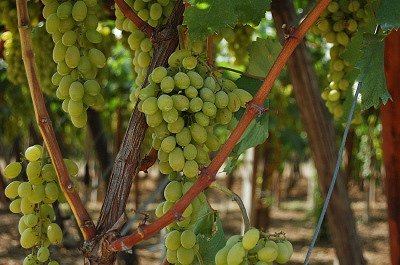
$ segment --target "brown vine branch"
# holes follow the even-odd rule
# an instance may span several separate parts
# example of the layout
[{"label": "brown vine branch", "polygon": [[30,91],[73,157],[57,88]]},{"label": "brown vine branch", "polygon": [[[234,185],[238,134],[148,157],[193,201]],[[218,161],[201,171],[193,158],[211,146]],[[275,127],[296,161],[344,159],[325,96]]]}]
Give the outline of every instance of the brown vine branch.
[{"label": "brown vine branch", "polygon": [[142,171],[147,172],[148,169],[156,162],[157,158],[158,152],[156,149],[152,148],[151,149],[147,155],[143,158],[141,162],[140,169],[138,170]]},{"label": "brown vine branch", "polygon": [[21,44],[22,56],[26,72],[35,114],[35,118],[48,151],[55,168],[61,189],[65,196],[69,204],[78,223],[80,229],[85,240],[93,238],[96,232],[93,222],[85,208],[69,177],[67,169],[63,161],[63,158],[57,141],[55,135],[49,115],[47,111],[37,76],[37,71],[34,58],[34,53],[32,47],[32,43],[28,10],[26,0],[17,0],[17,8],[19,32],[21,40]]},{"label": "brown vine branch", "polygon": [[221,66],[217,66],[213,68],[217,70],[222,70],[234,72],[246,77],[250,77],[249,78],[263,81],[266,78],[264,77],[258,76],[243,72],[239,70],[227,67]]},{"label": "brown vine branch", "polygon": [[195,197],[212,183],[215,179],[215,175],[234,147],[252,120],[258,115],[262,114],[263,102],[270,91],[277,77],[284,67],[297,45],[301,42],[309,28],[312,26],[332,0],[320,0],[310,12],[300,25],[286,41],[280,53],[276,59],[266,78],[253,99],[249,104],[243,116],[225,144],[221,148],[216,156],[208,167],[201,172],[200,176],[193,186],[188,191],[168,212],[151,224],[141,227],[140,231],[137,231],[130,235],[121,238],[111,243],[111,247],[113,251],[123,251],[129,249],[139,242],[152,236],[166,226],[179,218],[181,214],[188,206]]},{"label": "brown vine branch", "polygon": [[154,32],[154,28],[151,26],[146,22],[140,18],[124,0],[115,0],[115,2],[125,16],[135,24],[139,29],[140,30],[145,33],[145,35],[149,38],[151,38]]}]

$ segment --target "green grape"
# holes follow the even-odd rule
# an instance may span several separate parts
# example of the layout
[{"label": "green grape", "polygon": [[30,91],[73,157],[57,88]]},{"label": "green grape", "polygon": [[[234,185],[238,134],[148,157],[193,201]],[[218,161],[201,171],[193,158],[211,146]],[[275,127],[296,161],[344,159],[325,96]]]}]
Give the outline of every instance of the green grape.
[{"label": "green grape", "polygon": [[248,91],[241,89],[236,89],[231,92],[235,93],[237,95],[241,103],[241,107],[245,107],[246,103],[250,102],[253,98],[253,97]]},{"label": "green grape", "polygon": [[22,218],[24,218],[24,222],[27,227],[33,228],[38,223],[39,219],[37,215],[33,213],[26,215]]},{"label": "green grape", "polygon": [[19,219],[18,225],[18,229],[20,236],[28,227],[25,223],[25,217],[23,216]]},{"label": "green grape", "polygon": [[50,254],[49,249],[46,247],[41,247],[38,249],[37,256],[38,261],[42,262],[46,262],[49,258]]},{"label": "green grape", "polygon": [[210,161],[208,154],[201,146],[197,146],[197,154],[195,160],[199,165],[207,165]]},{"label": "green grape", "polygon": [[183,147],[184,147],[190,144],[192,138],[191,135],[190,129],[186,127],[184,127],[180,132],[176,134],[176,138],[177,144]]},{"label": "green grape", "polygon": [[52,77],[51,80],[52,84],[56,86],[58,86],[62,78],[62,76],[57,72],[55,72]]},{"label": "green grape", "polygon": [[31,180],[39,178],[41,171],[41,163],[38,161],[32,161],[34,162],[29,162],[26,168],[26,173],[28,177],[29,180],[31,181]]},{"label": "green grape", "polygon": [[42,154],[42,149],[37,146],[31,146],[26,149],[25,154],[24,154],[26,159],[29,161],[35,161],[39,160]]},{"label": "green grape", "polygon": [[336,90],[331,90],[328,95],[328,100],[331,101],[338,101],[340,98],[340,92]]},{"label": "green grape", "polygon": [[197,97],[198,93],[198,90],[194,87],[193,86],[189,86],[186,90],[185,88],[185,94],[188,98],[192,99],[196,97]]},{"label": "green grape", "polygon": [[173,78],[171,76],[167,76],[163,78],[160,85],[161,90],[165,93],[169,93],[172,92],[175,86],[175,82]]},{"label": "green grape", "polygon": [[207,101],[205,102],[204,103],[202,107],[202,112],[206,115],[210,117],[211,117],[215,116],[217,112],[217,107],[214,105],[215,104]]},{"label": "green grape", "polygon": [[195,255],[194,250],[192,249],[187,249],[183,247],[179,247],[177,251],[177,257],[179,262],[183,265],[188,265],[192,263],[194,259]]},{"label": "green grape", "polygon": [[46,265],[59,265],[59,263],[57,261],[53,260],[51,261]]},{"label": "green grape", "polygon": [[18,198],[14,200],[9,204],[9,208],[12,213],[20,213],[21,211],[21,203],[22,199],[20,198]]},{"label": "green grape", "polygon": [[241,102],[239,98],[235,93],[231,92],[229,93],[228,94],[228,104],[227,108],[232,112],[237,112],[239,109],[241,105]]},{"label": "green grape", "polygon": [[93,65],[97,67],[98,68],[102,68],[104,67],[106,63],[106,59],[104,53],[101,51],[97,49],[93,48],[91,48],[88,53],[89,59]]},{"label": "green grape", "polygon": [[228,265],[227,261],[228,251],[229,253],[230,248],[226,246],[218,251],[215,257],[215,264],[218,265]]},{"label": "green grape", "polygon": [[199,167],[196,161],[192,160],[187,160],[184,165],[183,170],[184,175],[188,177],[188,178],[192,178],[197,177],[199,169]]},{"label": "green grape", "polygon": [[4,172],[4,176],[8,178],[8,179],[12,179],[16,177],[21,173],[22,167],[21,163],[17,162],[12,162],[5,167]]},{"label": "green grape", "polygon": [[22,234],[21,233],[20,242],[21,246],[26,249],[31,248],[39,243],[40,237],[39,239],[39,235],[34,229],[30,228],[26,228]]},{"label": "green grape", "polygon": [[173,133],[177,134],[178,133],[184,128],[185,124],[184,119],[182,117],[178,117],[177,121],[176,121],[172,123],[168,123],[167,127],[170,132]]},{"label": "green grape", "polygon": [[179,117],[179,112],[174,108],[170,109],[172,110],[167,111],[163,111],[162,114],[164,120],[168,123],[173,123],[177,121]]},{"label": "green grape", "polygon": [[[70,31],[65,32],[62,36],[62,40],[61,43],[66,46],[69,46],[67,47],[74,45],[77,39],[77,35],[75,31],[70,30]],[[66,52],[66,47],[65,50]]]},{"label": "green grape", "polygon": [[151,61],[151,57],[149,53],[145,52],[140,52],[137,58],[138,62],[138,64],[141,68],[145,68],[149,66]]},{"label": "green grape", "polygon": [[[271,241],[267,241],[265,247],[261,248],[257,253],[257,256],[259,260],[266,262],[271,262],[275,260],[277,258],[278,254],[278,247],[275,242]],[[273,243],[268,243],[268,242],[272,242]],[[273,245],[274,244],[276,245]]]},{"label": "green grape", "polygon": [[162,202],[158,204],[156,208],[155,213],[156,217],[159,218],[163,215],[163,208],[164,202]]},{"label": "green grape", "polygon": [[193,112],[198,112],[202,109],[203,105],[203,102],[201,98],[197,97],[194,98],[190,100],[189,109]]},{"label": "green grape", "polygon": [[170,131],[168,130],[168,126],[166,122],[163,121],[161,124],[154,128],[154,132],[157,138],[163,139],[164,138],[170,135]]},{"label": "green grape", "polygon": [[173,107],[179,111],[185,111],[189,109],[190,104],[189,100],[186,96],[179,94],[175,94],[177,95],[172,95],[171,97],[173,101]]},{"label": "green grape", "polygon": [[177,255],[177,251],[175,250],[167,249],[166,253],[166,257],[167,261],[171,264],[174,264],[178,262]]},{"label": "green grape", "polygon": [[67,168],[68,173],[72,176],[76,176],[78,173],[79,169],[77,164],[73,161],[69,159],[63,159],[64,162]]},{"label": "green grape", "polygon": [[249,230],[243,235],[242,242],[243,247],[245,250],[249,250],[255,247],[260,237],[260,233],[258,229],[253,228]]},{"label": "green grape", "polygon": [[34,204],[39,203],[44,200],[45,196],[45,188],[43,184],[38,184],[40,185],[34,185],[33,188],[31,195],[28,198],[30,202]]},{"label": "green grape", "polygon": [[182,61],[182,63],[183,67],[189,70],[190,70],[194,69],[197,65],[197,58],[193,56],[187,56],[189,57],[185,57]]},{"label": "green grape", "polygon": [[278,245],[278,254],[275,260],[277,263],[281,264],[285,263],[289,261],[292,254],[292,253],[285,243],[280,242],[276,244]]},{"label": "green grape", "polygon": [[204,87],[206,87],[212,90],[212,91],[216,92],[216,83],[213,77],[209,76],[208,77],[204,79]]},{"label": "green grape", "polygon": [[194,114],[195,119],[196,123],[197,123],[202,126],[205,127],[209,125],[210,123],[210,118],[202,112],[198,112]]},{"label": "green grape", "polygon": [[181,234],[179,231],[175,230],[172,231],[167,234],[165,241],[165,245],[168,250],[177,250],[181,245]]},{"label": "green grape", "polygon": [[238,242],[232,246],[228,253],[227,258],[227,264],[230,265],[239,265],[244,259],[246,253],[244,248],[243,247],[241,242]]},{"label": "green grape", "polygon": [[158,97],[157,103],[158,107],[161,111],[168,111],[172,109],[174,104],[173,100],[172,99],[169,95],[163,94],[162,95]]},{"label": "green grape", "polygon": [[[190,80],[190,85],[194,87],[195,88],[199,89],[199,88],[203,87],[204,83],[204,81],[200,74],[194,71],[188,71],[187,74]],[[186,57],[189,58],[191,57]]]},{"label": "green grape", "polygon": [[40,218],[44,219],[45,218],[49,218],[50,220],[54,220],[55,216],[54,210],[53,209],[51,205],[47,204],[42,204],[40,207]]},{"label": "green grape", "polygon": [[150,115],[146,115],[146,121],[150,128],[151,127],[156,127],[160,125],[164,120],[163,119],[162,112],[159,110],[157,110],[154,114]]},{"label": "green grape", "polygon": [[158,152],[157,156],[160,161],[163,162],[167,162],[168,160],[169,153],[164,152],[161,148]]},{"label": "green grape", "polygon": [[232,80],[227,79],[222,79],[223,87],[229,91],[232,91],[239,88],[237,86]]},{"label": "green grape", "polygon": [[205,87],[201,89],[199,95],[200,93],[200,98],[204,101],[206,101],[214,103],[216,98],[214,92],[210,89],[206,87]]},{"label": "green grape", "polygon": [[47,236],[51,244],[60,244],[62,240],[62,231],[60,227],[55,223],[51,223],[47,228]]},{"label": "green grape", "polygon": [[78,81],[76,81],[72,83],[69,89],[69,95],[71,99],[71,100],[78,101],[82,99],[84,95],[85,91],[84,90],[84,86]]},{"label": "green grape", "polygon": [[[60,24],[60,20],[57,15],[58,14],[52,13],[54,14],[50,14],[46,19],[46,31],[51,34],[58,32],[58,29]],[[45,8],[46,10],[46,7]]]},{"label": "green grape", "polygon": [[57,16],[61,19],[66,19],[71,15],[73,6],[72,5],[70,1],[68,1],[60,4],[57,9]]},{"label": "green grape", "polygon": [[193,211],[193,207],[192,204],[188,204],[190,205],[186,208],[182,214],[183,217],[186,218],[190,217],[190,215],[191,215]]},{"label": "green grape", "polygon": [[32,192],[32,185],[28,182],[22,182],[18,187],[18,194],[21,198],[30,196]]},{"label": "green grape", "polygon": [[180,237],[180,241],[182,246],[183,247],[187,249],[192,249],[196,243],[197,239],[196,240],[196,235],[190,230],[186,230],[184,231],[183,231]]},{"label": "green grape", "polygon": [[150,115],[155,114],[158,109],[159,111],[157,98],[153,97],[150,97],[143,101],[142,110],[142,112],[148,115]]},{"label": "green grape", "polygon": [[80,22],[84,20],[86,18],[88,10],[86,5],[84,1],[76,1],[72,9],[72,16],[75,21]]},{"label": "green grape", "polygon": [[286,240],[283,241],[283,242],[286,246],[288,248],[289,252],[293,253],[293,247],[290,241]]},{"label": "green grape", "polygon": [[86,56],[81,56],[79,63],[77,68],[79,72],[83,74],[86,77],[91,74],[93,70],[92,67],[91,63],[88,57]]},{"label": "green grape", "polygon": [[84,92],[90,95],[96,96],[97,95],[100,93],[100,86],[97,80],[86,80],[84,84]]},{"label": "green grape", "polygon": [[151,79],[156,83],[161,83],[163,79],[167,76],[168,73],[166,68],[161,66],[160,66],[156,68],[155,68],[151,74]]},{"label": "green grape", "polygon": [[222,108],[224,109],[218,109],[216,115],[216,121],[220,124],[225,125],[229,123],[232,119],[233,115],[231,111],[227,108]]},{"label": "green grape", "polygon": [[169,163],[171,167],[174,171],[182,171],[184,167],[185,161],[185,160],[182,149],[178,147],[177,147],[172,151],[170,152],[169,157]]},{"label": "green grape", "polygon": [[24,258],[22,265],[39,265],[39,261],[37,260],[36,255],[35,257],[32,253],[28,255]]},{"label": "green grape", "polygon": [[158,93],[159,89],[159,87],[155,84],[149,84],[144,88],[140,90],[139,95],[139,99],[143,101],[150,97],[156,97]]},{"label": "green grape", "polygon": [[74,116],[72,114],[71,117],[71,121],[74,126],[78,128],[82,128],[86,126],[87,120],[87,115],[86,111],[84,111],[79,114]]},{"label": "green grape", "polygon": [[207,139],[207,132],[204,127],[203,127],[196,123],[193,123],[190,127],[190,129],[191,135],[193,139],[196,143],[201,144],[205,143]]},{"label": "green grape", "polygon": [[50,199],[51,200],[56,201],[59,196],[59,190],[58,185],[54,182],[48,182],[45,187],[45,191],[46,197]]},{"label": "green grape", "polygon": [[336,36],[336,39],[338,43],[344,46],[348,45],[348,44],[350,40],[348,36],[345,32],[341,31],[343,32],[338,32]]},{"label": "green grape", "polygon": [[167,175],[174,171],[173,170],[169,164],[169,162],[167,161],[161,161],[159,164],[159,169],[162,174],[166,174]]},{"label": "green grape", "polygon": [[59,85],[58,90],[60,90],[61,94],[66,97],[69,95],[69,88],[72,83],[74,80],[71,75],[66,75],[62,77]]},{"label": "green grape", "polygon": [[90,29],[92,30],[87,30],[85,34],[86,37],[89,42],[92,43],[96,44],[101,43],[102,39],[102,35],[95,29]]},{"label": "green grape", "polygon": [[21,200],[20,206],[21,212],[25,215],[32,213],[34,210],[34,204],[32,204],[28,198],[24,197]]},{"label": "green grape", "polygon": [[205,143],[205,144],[210,151],[217,151],[220,147],[221,145],[217,136],[213,135],[215,134],[208,133],[207,135],[207,139]]},{"label": "green grape", "polygon": [[65,54],[65,61],[66,65],[70,68],[75,68],[78,66],[80,58],[80,54],[79,50],[75,45],[68,47]]},{"label": "green grape", "polygon": [[149,15],[150,13],[150,18],[154,20],[157,20],[161,18],[162,14],[162,9],[163,9],[161,5],[159,3],[155,3],[151,5]]},{"label": "green grape", "polygon": [[183,152],[185,159],[190,160],[194,160],[196,158],[197,154],[197,150],[196,146],[192,144],[188,144],[188,145],[184,147]]},{"label": "green grape", "polygon": [[18,196],[18,188],[21,183],[20,181],[13,181],[7,185],[4,191],[5,196],[10,199],[13,199]]},{"label": "green grape", "polygon": [[148,38],[146,38],[142,40],[140,44],[140,49],[144,52],[148,53],[152,50],[153,46],[152,48],[152,43],[150,39]]},{"label": "green grape", "polygon": [[177,88],[181,89],[185,89],[189,87],[191,82],[190,83],[190,79],[186,73],[182,72],[179,72],[174,75],[174,81]]},{"label": "green grape", "polygon": [[161,150],[162,150],[167,153],[169,153],[173,150],[175,149],[176,145],[176,140],[174,136],[168,136],[162,140],[161,146]]},{"label": "green grape", "polygon": [[159,150],[161,147],[162,140],[157,138],[153,138],[152,145],[154,149]]},{"label": "green grape", "polygon": [[69,100],[68,105],[68,113],[72,116],[79,116],[84,110],[83,102],[80,100],[76,101],[72,100]]},{"label": "green grape", "polygon": [[144,33],[143,32],[139,30],[135,30],[129,35],[128,39],[128,43],[130,47],[132,50],[136,50],[140,48],[140,44],[141,42],[145,37]]}]

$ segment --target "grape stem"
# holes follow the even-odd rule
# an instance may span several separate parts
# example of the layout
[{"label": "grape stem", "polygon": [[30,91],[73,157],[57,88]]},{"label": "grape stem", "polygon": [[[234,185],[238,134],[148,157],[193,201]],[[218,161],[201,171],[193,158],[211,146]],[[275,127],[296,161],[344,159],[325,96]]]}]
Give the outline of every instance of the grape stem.
[{"label": "grape stem", "polygon": [[35,114],[35,118],[51,159],[56,171],[62,192],[63,192],[76,219],[84,239],[88,240],[94,237],[96,233],[96,229],[90,216],[84,206],[69,177],[67,169],[64,163],[58,143],[56,139],[51,120],[47,111],[37,75],[37,71],[35,63],[34,54],[32,47],[32,43],[30,23],[26,0],[16,0],[17,9],[19,32],[21,40],[21,44],[22,56],[27,77]]},{"label": "grape stem", "polygon": [[315,22],[332,0],[320,0],[305,18],[293,33],[294,37],[287,40],[265,79],[254,98],[248,105],[244,114],[226,142],[219,151],[208,167],[202,171],[199,177],[195,183],[169,211],[152,223],[141,227],[140,233],[137,231],[127,236],[118,239],[112,242],[110,246],[112,251],[123,251],[131,248],[138,243],[152,236],[158,232],[163,228],[176,220],[176,213],[182,213],[196,196],[210,185],[215,179],[216,174],[233,149],[236,144],[240,139],[247,127],[259,112],[257,106],[261,106],[273,86],[275,81],[286,64],[294,50],[300,43],[309,29]]},{"label": "grape stem", "polygon": [[246,77],[248,77],[254,79],[263,81],[266,78],[264,77],[258,76],[243,72],[239,70],[227,67],[221,66],[215,66],[214,69],[217,70],[224,70],[234,72]]},{"label": "grape stem", "polygon": [[237,203],[240,209],[242,215],[244,226],[244,232],[247,232],[250,228],[251,227],[250,220],[247,213],[246,209],[242,200],[239,195],[232,191],[226,187],[215,182],[213,182],[210,186],[210,188],[214,188],[222,192],[227,196]]},{"label": "grape stem", "polygon": [[115,0],[116,5],[117,5],[125,16],[126,17],[134,23],[138,28],[140,30],[149,38],[151,38],[153,34],[155,29],[146,22],[140,18],[124,0]]}]

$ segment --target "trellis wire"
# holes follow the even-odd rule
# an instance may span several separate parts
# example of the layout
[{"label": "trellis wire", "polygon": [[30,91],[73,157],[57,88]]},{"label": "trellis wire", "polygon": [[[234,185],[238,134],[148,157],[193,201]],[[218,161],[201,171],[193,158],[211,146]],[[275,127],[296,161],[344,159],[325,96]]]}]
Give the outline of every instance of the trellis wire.
[{"label": "trellis wire", "polygon": [[338,175],[342,159],[346,141],[350,127],[351,122],[355,109],[356,104],[360,91],[362,83],[360,81],[357,86],[357,87],[350,111],[348,115],[347,120],[346,127],[344,132],[336,164],[334,172],[329,188],[322,210],[311,242],[307,253],[303,265],[308,265],[311,255],[312,251],[314,247],[322,225],[332,194]]}]

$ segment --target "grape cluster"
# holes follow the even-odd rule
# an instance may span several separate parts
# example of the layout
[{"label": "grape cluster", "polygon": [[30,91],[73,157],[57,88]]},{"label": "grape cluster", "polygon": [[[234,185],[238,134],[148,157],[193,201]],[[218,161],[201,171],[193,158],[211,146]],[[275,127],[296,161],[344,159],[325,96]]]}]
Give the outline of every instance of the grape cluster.
[{"label": "grape cluster", "polygon": [[248,49],[252,41],[252,37],[255,30],[252,26],[245,24],[246,25],[238,24],[233,29],[228,27],[218,35],[216,37],[216,41],[220,41],[223,37],[227,41],[228,45],[227,46],[229,51],[235,58],[234,64],[239,65],[248,65]]},{"label": "grape cluster", "polygon": [[[22,213],[23,215],[20,219],[18,225],[18,229],[21,236],[20,241],[21,246],[26,249],[33,248],[33,252],[26,257],[23,264],[37,264],[40,262],[47,262],[50,256],[49,247],[52,244],[60,244],[63,236],[61,228],[55,222],[55,215],[52,204],[57,201],[61,203],[66,202],[65,198],[59,187],[55,170],[51,163],[46,163],[50,158],[44,156],[43,146],[35,145],[27,148],[24,155],[27,162],[25,170],[27,181],[14,180],[5,187],[5,196],[13,200],[9,206],[10,211],[14,213]],[[20,175],[23,169],[22,162],[12,162],[4,169],[4,176],[9,179],[15,179]],[[78,167],[74,162],[68,159],[63,159],[71,176],[75,176],[78,172]],[[59,263],[51,259],[48,264],[55,265]]]},{"label": "grape cluster", "polygon": [[186,178],[193,179],[197,177],[200,166],[210,163],[208,152],[219,150],[220,142],[213,132],[215,126],[219,124],[226,125],[231,121],[233,114],[253,98],[251,94],[244,90],[238,88],[234,82],[228,79],[215,77],[202,71],[202,66],[198,59],[199,55],[183,48],[172,53],[168,60],[170,68],[166,68],[161,66],[154,69],[149,78],[150,83],[144,88],[136,91],[136,95],[141,100],[138,104],[139,110],[145,114],[147,123],[154,131],[153,136],[153,147],[158,150],[159,166],[161,173],[168,174],[175,172],[183,172]]},{"label": "grape cluster", "polygon": [[275,262],[282,264],[287,263],[290,259],[293,253],[293,248],[291,243],[287,241],[282,233],[278,233],[273,235],[267,235],[254,228],[250,228],[243,236],[235,235],[229,238],[224,248],[220,249],[215,256],[215,265],[237,265],[241,264],[258,265],[271,265]]},{"label": "grape cluster", "polygon": [[329,111],[333,114],[335,119],[340,119],[343,115],[343,105],[346,95],[346,91],[352,87],[354,81],[348,77],[348,73],[353,69],[353,65],[341,58],[341,54],[343,53],[360,26],[366,23],[367,16],[366,1],[360,0],[343,0],[339,1],[334,1],[330,3],[327,9],[322,15],[319,21],[313,28],[313,32],[324,37],[328,43],[332,43],[333,45],[330,50],[330,59],[331,57],[328,79],[331,83],[325,89],[322,94],[322,98],[326,101],[326,105]]},{"label": "grape cluster", "polygon": [[[136,26],[132,21],[125,17],[121,10],[120,10],[116,4],[115,12],[116,18],[116,27],[119,29],[130,33],[128,39],[128,43],[133,53],[133,68],[136,74],[136,78],[135,81],[136,87],[141,87],[144,82],[153,54],[153,46],[151,40],[145,36],[145,34],[139,29]],[[138,15],[143,20],[151,26],[156,27],[165,23],[173,10],[176,0],[131,0],[126,2]],[[133,95],[131,93],[131,100],[135,103]]]},{"label": "grape cluster", "polygon": [[42,0],[45,6],[42,13],[46,20],[46,29],[48,33],[52,34],[52,38],[55,44],[53,51],[53,59],[57,64],[57,71],[52,77],[53,84],[57,86],[56,95],[58,98],[63,100],[62,109],[70,115],[72,123],[77,127],[85,127],[87,120],[86,108],[90,107],[95,107],[102,104],[104,100],[100,92],[100,86],[96,78],[99,69],[104,67],[106,63],[106,58],[103,52],[96,48],[96,44],[102,43],[102,34],[97,31],[98,22],[97,13],[97,0],[70,0],[66,1],[52,0]]}]

